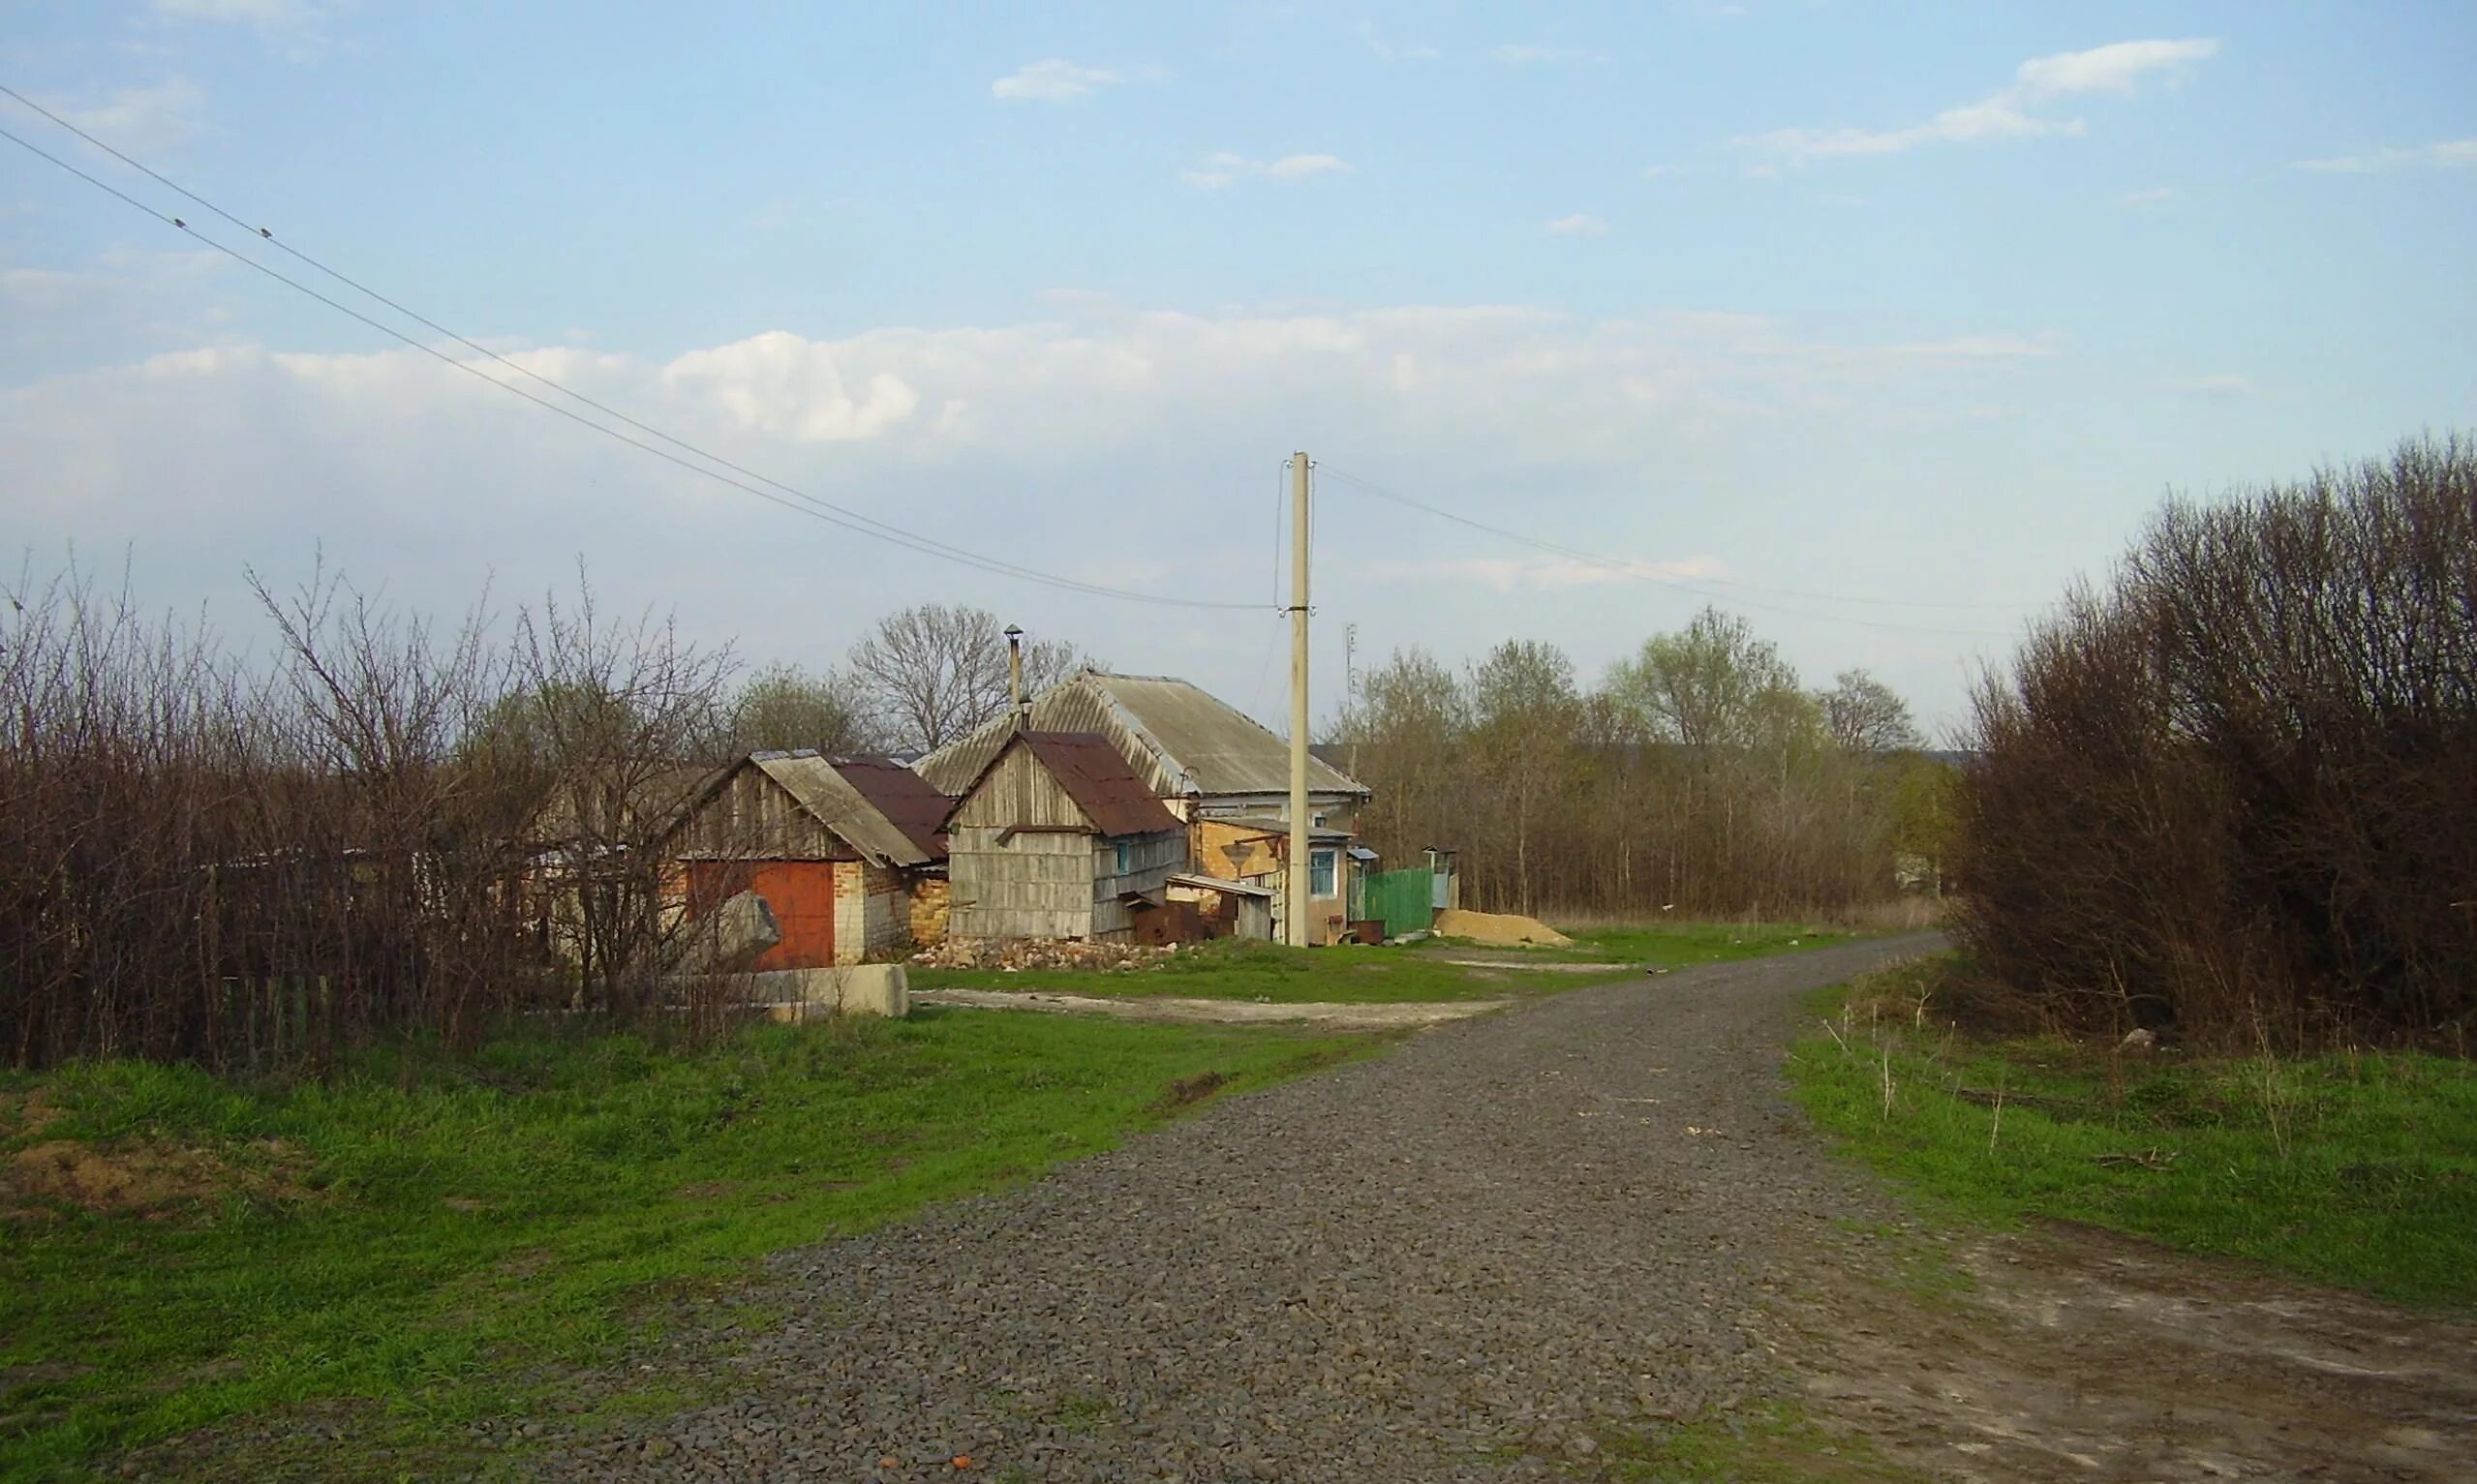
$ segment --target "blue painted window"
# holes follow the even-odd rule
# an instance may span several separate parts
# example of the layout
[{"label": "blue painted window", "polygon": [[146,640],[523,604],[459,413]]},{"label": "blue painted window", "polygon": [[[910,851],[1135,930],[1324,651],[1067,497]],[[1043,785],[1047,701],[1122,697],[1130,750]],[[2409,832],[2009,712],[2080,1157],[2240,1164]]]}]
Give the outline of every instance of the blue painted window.
[{"label": "blue painted window", "polygon": [[1121,876],[1131,874],[1132,853],[1130,843],[1121,840],[1116,846],[1116,873]]},{"label": "blue painted window", "polygon": [[1335,894],[1336,853],[1330,849],[1311,850],[1310,870],[1310,891],[1312,896],[1329,897]]}]

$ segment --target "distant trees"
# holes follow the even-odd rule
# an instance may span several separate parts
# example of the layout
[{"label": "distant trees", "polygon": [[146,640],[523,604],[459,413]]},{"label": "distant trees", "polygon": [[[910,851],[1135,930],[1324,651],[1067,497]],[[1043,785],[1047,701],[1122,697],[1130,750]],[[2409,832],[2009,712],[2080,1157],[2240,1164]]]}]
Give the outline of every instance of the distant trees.
[{"label": "distant trees", "polygon": [[[1002,622],[996,615],[973,607],[928,604],[906,608],[882,620],[849,651],[850,670],[883,738],[895,747],[931,751],[964,735],[1004,711],[1008,694],[1008,662]],[[1024,685],[1028,696],[1095,662],[1064,640],[1038,640],[1024,645]]]},{"label": "distant trees", "polygon": [[2203,1044],[2286,1046],[2365,1037],[2464,1036],[2477,1015],[2477,446],[2457,439],[2404,442],[2392,456],[2216,504],[2170,501],[2138,537],[2107,591],[2078,591],[2024,643],[2008,674],[1989,679],[1975,696],[1976,763],[1957,802],[1962,926],[1984,965],[2070,1028],[2173,1027]]},{"label": "distant trees", "polygon": [[812,749],[833,755],[877,751],[877,728],[860,683],[847,672],[812,673],[796,665],[777,663],[758,670],[742,684],[730,707],[726,727],[726,751],[742,755],[752,751]]},{"label": "distant trees", "polygon": [[[1458,846],[1473,904],[1522,910],[1732,913],[1839,908],[1891,894],[1898,781],[1911,766],[1939,767],[1896,750],[1916,737],[1901,700],[1862,672],[1850,672],[1825,695],[1804,692],[1792,668],[1741,619],[1706,608],[1680,631],[1653,636],[1592,690],[1579,686],[1568,657],[1551,646],[1511,640],[1457,677],[1422,651],[1399,651],[1366,676],[1337,731],[1376,794],[1361,827],[1378,850],[1398,863],[1428,844]],[[1844,732],[1829,722],[1836,703],[1862,723]]]},{"label": "distant trees", "polygon": [[1915,750],[1924,744],[1906,702],[1888,687],[1862,669],[1850,669],[1836,675],[1834,687],[1820,697],[1824,725],[1834,743],[1846,751],[1855,753],[1886,753]]}]

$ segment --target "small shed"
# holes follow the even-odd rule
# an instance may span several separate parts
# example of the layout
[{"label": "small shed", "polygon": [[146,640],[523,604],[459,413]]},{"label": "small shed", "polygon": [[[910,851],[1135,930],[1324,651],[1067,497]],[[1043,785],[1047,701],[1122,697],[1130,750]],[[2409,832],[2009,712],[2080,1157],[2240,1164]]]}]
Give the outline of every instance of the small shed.
[{"label": "small shed", "polygon": [[1024,731],[1014,735],[993,754],[957,799],[944,823],[949,836],[950,936],[959,939],[1118,939],[1135,937],[1139,916],[1167,907],[1168,877],[1186,866],[1184,828],[1107,739],[1094,734]]},{"label": "small shed", "polygon": [[1169,877],[1167,893],[1174,907],[1191,905],[1202,929],[1200,936],[1269,940],[1272,939],[1274,889],[1270,886],[1191,873],[1174,873]]},{"label": "small shed", "polygon": [[884,758],[831,758],[805,751],[755,753],[723,772],[688,803],[669,839],[686,909],[694,918],[739,891],[755,891],[773,910],[782,939],[751,965],[758,970],[829,967],[884,958],[913,942],[913,894],[942,861],[944,800],[909,771]]}]

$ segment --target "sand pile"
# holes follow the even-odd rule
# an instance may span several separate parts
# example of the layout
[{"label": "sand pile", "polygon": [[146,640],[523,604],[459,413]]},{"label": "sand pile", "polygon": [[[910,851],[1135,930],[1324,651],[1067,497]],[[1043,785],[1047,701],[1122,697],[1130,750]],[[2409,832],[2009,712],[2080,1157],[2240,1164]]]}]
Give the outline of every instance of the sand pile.
[{"label": "sand pile", "polygon": [[1441,936],[1468,940],[1489,946],[1569,946],[1573,940],[1532,918],[1518,915],[1482,913],[1455,909],[1437,913],[1432,930]]}]

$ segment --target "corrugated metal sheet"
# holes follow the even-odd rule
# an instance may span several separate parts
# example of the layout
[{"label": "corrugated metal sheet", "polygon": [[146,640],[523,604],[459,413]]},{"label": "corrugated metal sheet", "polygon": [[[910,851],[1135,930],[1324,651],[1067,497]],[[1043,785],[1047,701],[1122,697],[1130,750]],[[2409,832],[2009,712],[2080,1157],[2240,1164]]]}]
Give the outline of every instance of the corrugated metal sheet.
[{"label": "corrugated metal sheet", "polygon": [[792,795],[807,810],[873,863],[904,865],[926,864],[933,858],[840,773],[829,760],[813,752],[753,754],[749,761]]},{"label": "corrugated metal sheet", "polygon": [[[1289,786],[1288,742],[1251,718],[1189,682],[1172,678],[1086,672],[1041,694],[1031,704],[1031,726],[1039,731],[1091,733],[1107,738],[1156,798],[1281,795]],[[1012,733],[1006,717],[1002,716],[919,761],[913,766],[939,791],[960,795],[988,765]],[[1322,760],[1310,757],[1308,781],[1311,793],[1365,795],[1370,791]]]},{"label": "corrugated metal sheet", "polygon": [[931,861],[945,859],[949,845],[941,827],[955,801],[934,789],[918,773],[892,759],[880,757],[838,757],[831,760],[833,769]]},{"label": "corrugated metal sheet", "polygon": [[1074,800],[1103,836],[1116,836],[1180,832],[1182,826],[1135,773],[1109,740],[1097,734],[1034,731],[1021,736],[1024,743]]}]

